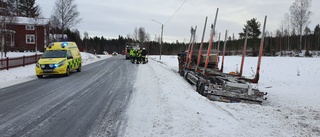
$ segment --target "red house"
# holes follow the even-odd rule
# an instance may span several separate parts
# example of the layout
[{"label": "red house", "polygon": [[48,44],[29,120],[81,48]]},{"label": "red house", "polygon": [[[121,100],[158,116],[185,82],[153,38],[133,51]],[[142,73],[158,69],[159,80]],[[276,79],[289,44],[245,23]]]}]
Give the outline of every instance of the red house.
[{"label": "red house", "polygon": [[7,22],[7,27],[6,27],[10,32],[9,36],[7,33],[6,44],[6,51],[36,51],[34,50],[40,51],[44,51],[46,47],[49,43],[49,30],[50,20],[47,18],[38,18],[18,17],[13,17],[13,21]]}]

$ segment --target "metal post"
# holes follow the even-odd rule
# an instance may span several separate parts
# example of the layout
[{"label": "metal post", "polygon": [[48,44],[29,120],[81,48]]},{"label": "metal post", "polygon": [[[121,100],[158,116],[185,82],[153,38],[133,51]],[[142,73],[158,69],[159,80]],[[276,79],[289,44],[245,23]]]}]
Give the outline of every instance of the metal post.
[{"label": "metal post", "polygon": [[151,20],[155,22],[156,22],[160,24],[161,24],[161,34],[160,47],[160,53],[159,60],[161,60],[161,53],[163,41],[163,27],[164,25],[160,22],[153,19]]},{"label": "metal post", "polygon": [[159,60],[161,60],[161,53],[163,42],[163,24],[160,25],[162,25],[161,30],[162,28],[161,33],[161,37],[160,50],[160,55]]},{"label": "metal post", "polygon": [[35,52],[36,54],[38,49],[37,48],[37,39],[38,41],[37,36],[37,28],[35,24]]},{"label": "metal post", "polygon": [[215,34],[215,28],[217,20],[219,9],[220,8],[217,8],[215,18],[214,23],[211,27],[211,33],[208,49],[206,59],[204,68],[206,68],[204,69],[208,68],[208,66],[209,58],[213,43],[213,41]]}]

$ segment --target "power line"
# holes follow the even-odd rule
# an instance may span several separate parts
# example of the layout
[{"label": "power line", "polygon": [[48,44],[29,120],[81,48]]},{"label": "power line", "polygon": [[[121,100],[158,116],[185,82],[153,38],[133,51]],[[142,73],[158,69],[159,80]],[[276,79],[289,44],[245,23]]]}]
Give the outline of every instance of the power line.
[{"label": "power line", "polygon": [[169,19],[164,25],[166,25],[168,22],[169,24],[169,22],[174,16],[181,8],[185,3],[187,0],[185,0],[176,11]]},{"label": "power line", "polygon": [[[169,19],[165,24],[162,25],[166,25],[168,22],[169,24],[169,22],[175,15],[182,7],[186,2],[188,0],[185,0],[175,12]],[[160,30],[163,28],[160,28],[155,31],[154,30],[154,34],[155,32]],[[160,23],[161,22],[155,21],[161,24],[163,23]]]}]

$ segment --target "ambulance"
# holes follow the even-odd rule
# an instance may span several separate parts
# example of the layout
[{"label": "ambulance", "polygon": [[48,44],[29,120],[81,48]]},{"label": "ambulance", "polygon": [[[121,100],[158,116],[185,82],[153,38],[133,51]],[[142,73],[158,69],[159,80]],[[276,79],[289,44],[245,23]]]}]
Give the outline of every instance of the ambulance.
[{"label": "ambulance", "polygon": [[35,70],[36,72],[36,76],[39,78],[43,78],[44,76],[51,75],[62,75],[69,76],[71,71],[77,70],[75,71],[80,72],[81,72],[82,59],[81,56],[80,52],[75,42],[54,42],[54,43],[50,43],[36,64]]}]

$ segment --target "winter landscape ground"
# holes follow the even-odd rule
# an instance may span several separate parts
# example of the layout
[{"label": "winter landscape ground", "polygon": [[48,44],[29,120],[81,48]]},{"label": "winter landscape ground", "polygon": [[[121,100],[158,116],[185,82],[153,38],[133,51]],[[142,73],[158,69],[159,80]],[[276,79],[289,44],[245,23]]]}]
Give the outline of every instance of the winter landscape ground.
[{"label": "winter landscape ground", "polygon": [[[320,58],[273,57],[263,57],[259,84],[255,86],[260,90],[268,93],[268,99],[261,105],[238,103],[232,103],[212,102],[195,92],[195,88],[187,82],[177,73],[178,69],[178,63],[177,56],[162,56],[161,61],[158,56],[149,56],[149,64],[139,64],[136,80],[133,89],[133,94],[127,112],[128,120],[123,126],[125,130],[120,134],[127,137],[138,136],[179,136],[197,137],[208,136],[228,137],[233,136],[247,137],[264,136],[290,137],[295,136],[320,136]],[[36,78],[34,70],[34,64],[29,66],[7,70],[0,71],[0,88]],[[244,75],[251,78],[255,73],[257,62],[257,57],[246,57],[244,67]],[[236,71],[241,61],[241,56],[228,56],[225,60],[225,72]],[[82,53],[84,65],[88,65],[92,62],[106,58],[113,57],[108,55],[100,56],[100,58],[88,53]],[[11,56],[19,56],[13,52]]]}]

